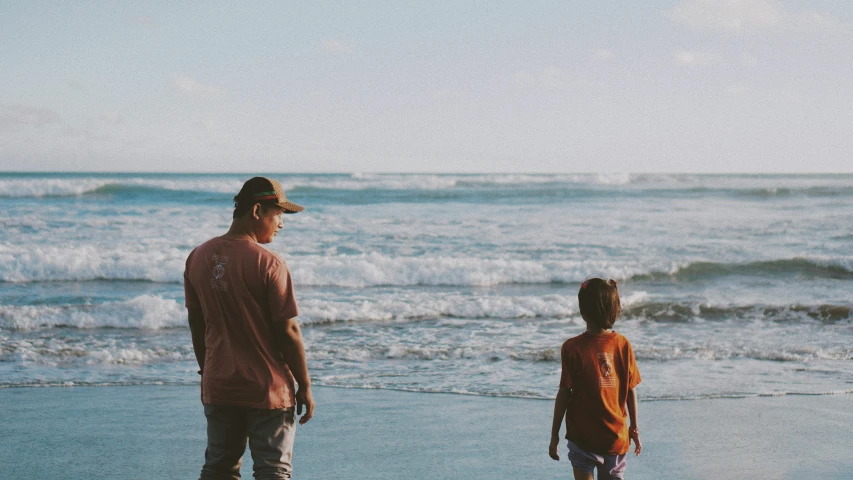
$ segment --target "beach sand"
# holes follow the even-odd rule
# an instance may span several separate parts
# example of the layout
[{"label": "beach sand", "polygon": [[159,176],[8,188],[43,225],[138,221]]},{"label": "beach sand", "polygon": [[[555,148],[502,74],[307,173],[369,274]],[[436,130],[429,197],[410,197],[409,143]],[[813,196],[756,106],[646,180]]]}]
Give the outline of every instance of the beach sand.
[{"label": "beach sand", "polygon": [[[560,463],[547,457],[552,401],[316,387],[318,406],[314,419],[298,430],[294,458],[294,479],[500,479],[504,478],[571,479],[571,468],[562,445]],[[0,389],[0,479],[195,479],[200,471],[205,443],[205,423],[197,387],[159,386],[118,387],[12,388]],[[642,402],[639,406],[643,456],[628,458],[627,479],[713,479],[743,477],[769,479],[819,478],[853,479],[853,395],[837,395]],[[251,479],[251,461],[247,457],[242,476]]]}]

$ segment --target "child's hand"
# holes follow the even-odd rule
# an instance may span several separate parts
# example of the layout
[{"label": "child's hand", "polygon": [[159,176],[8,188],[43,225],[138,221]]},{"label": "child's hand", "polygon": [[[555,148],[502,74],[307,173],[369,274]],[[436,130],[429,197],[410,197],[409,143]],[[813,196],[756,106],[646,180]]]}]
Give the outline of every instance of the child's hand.
[{"label": "child's hand", "polygon": [[560,458],[558,452],[559,438],[556,436],[552,436],[549,448],[549,456],[554,460],[559,461]]},{"label": "child's hand", "polygon": [[634,452],[636,456],[639,456],[642,450],[642,445],[639,438],[639,433],[637,427],[629,427],[629,438],[634,442],[635,446]]}]

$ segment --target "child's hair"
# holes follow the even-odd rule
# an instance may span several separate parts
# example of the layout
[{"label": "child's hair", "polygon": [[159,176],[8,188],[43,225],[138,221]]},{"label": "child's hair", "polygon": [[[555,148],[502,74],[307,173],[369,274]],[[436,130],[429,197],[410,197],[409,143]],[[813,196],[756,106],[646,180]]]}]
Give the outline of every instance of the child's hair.
[{"label": "child's hair", "polygon": [[615,280],[606,281],[600,278],[592,278],[583,282],[578,293],[578,298],[580,313],[586,322],[602,329],[611,329],[621,311],[621,305]]}]

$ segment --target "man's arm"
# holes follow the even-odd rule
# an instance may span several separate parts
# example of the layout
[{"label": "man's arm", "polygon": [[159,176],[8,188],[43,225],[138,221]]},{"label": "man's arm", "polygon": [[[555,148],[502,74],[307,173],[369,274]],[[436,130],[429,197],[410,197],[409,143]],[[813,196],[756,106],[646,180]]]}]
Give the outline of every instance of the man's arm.
[{"label": "man's arm", "polygon": [[634,453],[637,457],[641,454],[642,446],[639,437],[637,418],[637,398],[635,388],[633,388],[628,391],[627,406],[630,424],[629,425],[629,438],[634,441],[635,447]]},{"label": "man's arm", "polygon": [[304,424],[312,418],[315,404],[311,391],[310,378],[308,372],[303,339],[297,318],[291,318],[285,321],[274,322],[275,335],[278,346],[284,360],[293,375],[298,387],[296,394],[297,406],[297,414],[302,414],[302,406],[306,406],[306,413],[300,417],[299,423]]},{"label": "man's arm", "polygon": [[551,438],[549,449],[549,456],[555,460],[559,460],[558,450],[560,429],[571,398],[571,390],[560,386],[555,400],[552,425]]},{"label": "man's arm", "polygon": [[200,308],[188,308],[188,317],[194,351],[199,367],[200,375],[204,368],[206,350],[205,335],[205,323],[203,313]]}]

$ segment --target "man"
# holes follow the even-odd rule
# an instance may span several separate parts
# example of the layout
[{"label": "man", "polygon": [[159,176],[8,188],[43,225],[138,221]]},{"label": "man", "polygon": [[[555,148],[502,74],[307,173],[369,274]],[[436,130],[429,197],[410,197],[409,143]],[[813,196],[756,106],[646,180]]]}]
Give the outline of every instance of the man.
[{"label": "man", "polygon": [[207,422],[208,443],[200,479],[239,479],[242,457],[248,440],[254,464],[254,477],[258,479],[291,479],[291,461],[295,427],[294,404],[300,417],[299,424],[305,424],[313,415],[315,404],[311,391],[302,335],[296,319],[298,312],[289,270],[283,259],[261,246],[271,242],[283,226],[282,215],[300,212],[305,208],[288,201],[278,181],[255,176],[246,182],[234,200],[235,206],[231,227],[225,235],[207,241],[192,251],[187,260],[184,278],[186,301],[193,345],[202,377],[202,401]]}]

